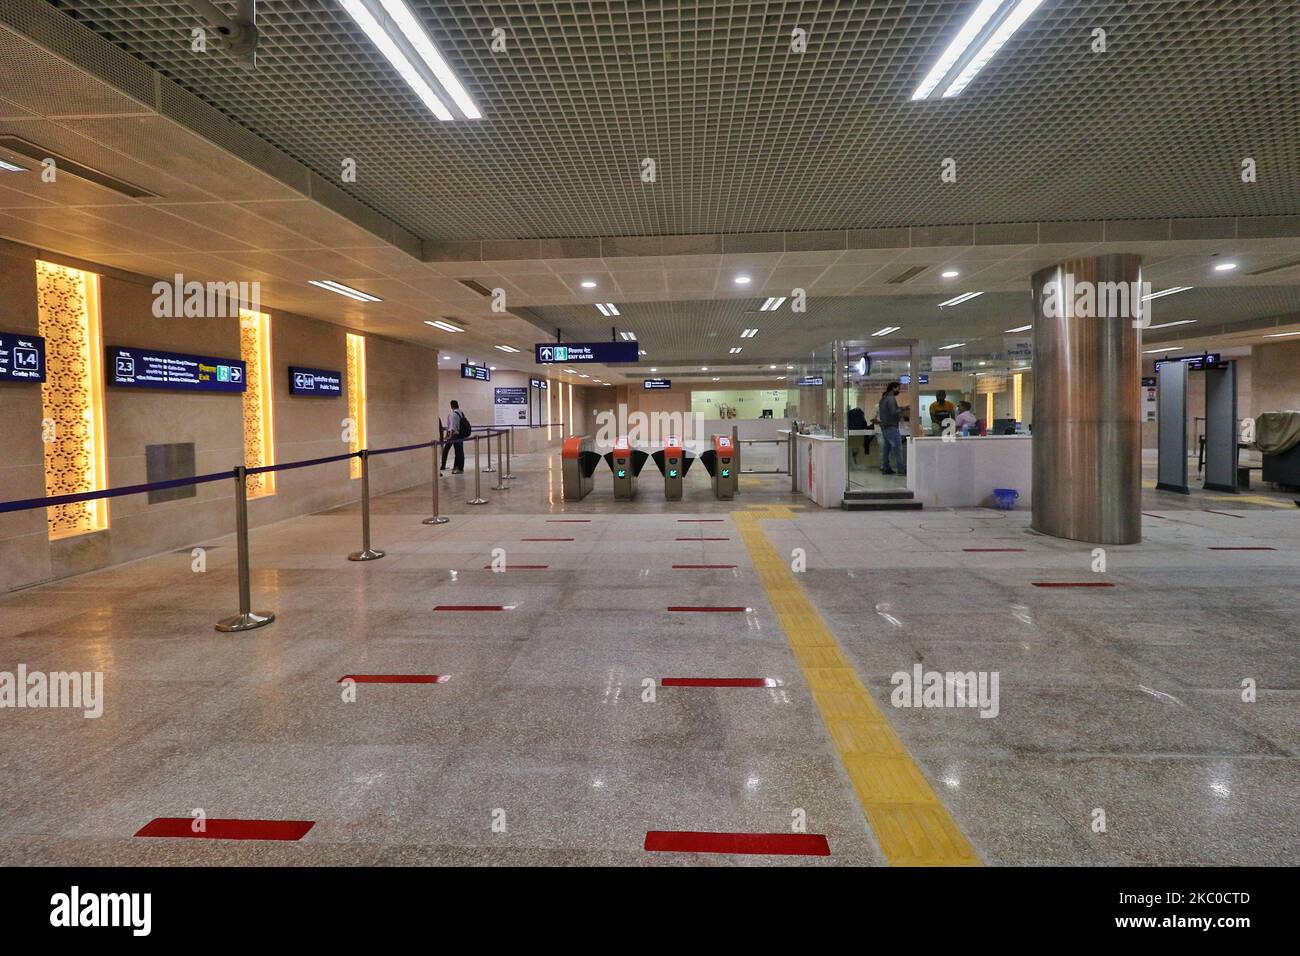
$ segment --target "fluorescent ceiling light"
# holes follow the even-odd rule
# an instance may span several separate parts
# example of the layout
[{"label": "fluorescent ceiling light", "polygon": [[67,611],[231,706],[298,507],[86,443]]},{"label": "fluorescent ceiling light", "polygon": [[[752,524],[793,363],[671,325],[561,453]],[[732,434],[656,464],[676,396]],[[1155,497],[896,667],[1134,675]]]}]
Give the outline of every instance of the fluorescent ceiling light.
[{"label": "fluorescent ceiling light", "polygon": [[495,348],[504,352],[513,353],[517,353],[521,351],[514,347],[507,345],[496,345]]},{"label": "fluorescent ceiling light", "polygon": [[1006,330],[1004,330],[1004,333],[1017,333],[1031,330],[1034,326],[1031,324]]},{"label": "fluorescent ceiling light", "polygon": [[728,350],[730,354],[736,354],[742,351],[742,347],[732,347]]},{"label": "fluorescent ceiling light", "polygon": [[619,334],[624,341],[636,341],[636,337],[635,333],[628,331],[620,331]]},{"label": "fluorescent ceiling light", "polygon": [[1185,348],[1183,347],[1171,347],[1169,348],[1160,348],[1148,350],[1144,350],[1143,354],[1156,354],[1182,350]]},{"label": "fluorescent ceiling light", "polygon": [[752,281],[750,276],[746,275],[737,275],[734,280],[735,284],[742,285],[747,285]]},{"label": "fluorescent ceiling light", "polygon": [[427,325],[449,332],[456,333],[464,332],[464,329],[442,320],[424,320]]},{"label": "fluorescent ceiling light", "polygon": [[607,317],[611,315],[607,308],[605,304],[597,303],[596,307],[602,315]]},{"label": "fluorescent ceiling light", "polygon": [[309,284],[359,301],[368,302],[380,302],[382,299],[332,280],[309,280]]},{"label": "fluorescent ceiling light", "polygon": [[988,37],[975,55],[969,60],[961,71],[943,93],[943,99],[959,95],[981,70],[999,51],[1006,42],[1041,4],[1041,0],[1019,0],[1012,11],[994,30]]},{"label": "fluorescent ceiling light", "polygon": [[758,331],[756,328],[747,328],[742,331],[741,336],[743,338],[752,338],[756,336]]},{"label": "fluorescent ceiling light", "polygon": [[646,350],[642,349],[640,350],[639,351],[639,355],[643,356],[648,354]]},{"label": "fluorescent ceiling light", "polygon": [[606,317],[613,316],[619,316],[620,312],[613,303],[597,303],[596,306],[600,313]]},{"label": "fluorescent ceiling light", "polygon": [[713,377],[712,380],[715,381],[720,381],[720,377]]},{"label": "fluorescent ceiling light", "polygon": [[0,160],[0,170],[11,172],[23,172],[28,171],[28,168],[23,166],[13,164],[3,160]]},{"label": "fluorescent ceiling light", "polygon": [[1153,330],[1188,324],[1194,324],[1199,320],[1180,320],[1178,321],[1170,322],[1157,325],[1146,326],[1144,330]]},{"label": "fluorescent ceiling light", "polygon": [[939,304],[939,308],[942,308],[959,304],[984,294],[981,292],[971,292],[962,294]]},{"label": "fluorescent ceiling light", "polygon": [[656,368],[651,368],[650,372],[651,371],[653,373],[657,372],[659,370]]},{"label": "fluorescent ceiling light", "polygon": [[1002,5],[1003,0],[983,0],[972,15],[961,28],[957,35],[912,95],[911,100],[924,100],[937,88],[941,81],[952,69],[988,22]]},{"label": "fluorescent ceiling light", "polygon": [[1220,272],[1233,270],[1237,268],[1237,263],[1231,262],[1224,263],[1221,263],[1214,266],[1215,271],[1220,271]]},{"label": "fluorescent ceiling light", "polygon": [[[375,46],[439,120],[450,121],[457,118],[447,106],[444,97],[454,103],[466,119],[479,119],[482,115],[446,62],[434,46],[415,15],[403,0],[339,0],[340,4],[349,14]],[[442,87],[442,96],[435,90],[435,84]]]},{"label": "fluorescent ceiling light", "polygon": [[707,372],[710,369],[707,367],[701,367],[701,371]]},{"label": "fluorescent ceiling light", "polygon": [[955,343],[947,345],[940,347],[941,350],[948,350],[964,346],[968,343],[963,342],[961,343]]},{"label": "fluorescent ceiling light", "polygon": [[588,375],[583,373],[579,373],[579,378],[586,379],[587,379],[591,376]]},{"label": "fluorescent ceiling light", "polygon": [[1265,334],[1265,337],[1283,337],[1300,335],[1300,331],[1291,331],[1293,332],[1273,333],[1269,333]]},{"label": "fluorescent ceiling light", "polygon": [[796,367],[792,365],[787,365],[786,368],[788,370],[792,370]]},{"label": "fluorescent ceiling light", "polygon": [[954,278],[959,276],[960,272],[956,270],[949,270],[941,273],[942,278]]},{"label": "fluorescent ceiling light", "polygon": [[498,368],[495,366],[489,366],[490,370],[495,370]]},{"label": "fluorescent ceiling light", "polygon": [[769,297],[760,308],[760,311],[777,311],[785,301],[787,297]]},{"label": "fluorescent ceiling light", "polygon": [[872,336],[884,336],[900,330],[901,327],[888,326],[890,327],[884,327],[872,333]]},{"label": "fluorescent ceiling light", "polygon": [[1142,297],[1140,301],[1147,301],[1158,298],[1190,290],[1192,287],[1182,286],[1184,287],[1172,287],[1158,292],[1154,292]]},{"label": "fluorescent ceiling light", "polygon": [[770,365],[769,367],[770,369],[774,370],[778,367],[775,365]]}]

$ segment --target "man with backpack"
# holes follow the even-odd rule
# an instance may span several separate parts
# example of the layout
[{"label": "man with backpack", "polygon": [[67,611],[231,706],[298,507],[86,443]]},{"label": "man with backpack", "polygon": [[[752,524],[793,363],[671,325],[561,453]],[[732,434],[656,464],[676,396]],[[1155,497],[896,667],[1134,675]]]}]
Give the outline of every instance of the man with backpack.
[{"label": "man with backpack", "polygon": [[466,416],[460,411],[458,401],[453,400],[449,403],[451,408],[443,434],[443,439],[449,443],[443,446],[442,463],[440,474],[446,469],[448,453],[454,447],[455,454],[453,474],[461,474],[464,470],[464,449],[463,440],[471,436],[471,426]]}]

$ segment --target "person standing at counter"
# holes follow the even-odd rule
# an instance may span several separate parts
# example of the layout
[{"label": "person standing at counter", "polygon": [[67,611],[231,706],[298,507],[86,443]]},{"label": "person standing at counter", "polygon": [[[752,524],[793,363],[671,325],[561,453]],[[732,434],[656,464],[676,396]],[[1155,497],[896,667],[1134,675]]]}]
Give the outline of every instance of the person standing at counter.
[{"label": "person standing at counter", "polygon": [[[882,474],[890,475],[895,474],[906,475],[906,464],[903,456],[902,441],[899,426],[905,415],[906,406],[900,406],[897,397],[901,390],[901,382],[892,380],[887,387],[881,400],[877,417],[882,431]],[[891,450],[894,454],[898,465],[896,470],[891,467]]]}]

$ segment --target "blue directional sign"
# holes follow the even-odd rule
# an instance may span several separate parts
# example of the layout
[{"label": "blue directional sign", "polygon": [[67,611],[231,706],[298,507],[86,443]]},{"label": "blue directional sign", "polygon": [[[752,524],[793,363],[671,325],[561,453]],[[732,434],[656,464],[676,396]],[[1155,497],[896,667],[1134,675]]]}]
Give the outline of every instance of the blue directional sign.
[{"label": "blue directional sign", "polygon": [[342,393],[341,373],[339,371],[289,366],[289,389],[291,395],[313,397],[339,397]]},{"label": "blue directional sign", "polygon": [[187,391],[244,392],[246,388],[246,366],[242,360],[164,352],[152,349],[109,346],[106,350],[106,366],[109,384],[113,386],[183,390]]},{"label": "blue directional sign", "polygon": [[44,382],[46,377],[45,341],[42,337],[35,335],[0,332],[0,383],[15,381],[37,383]]},{"label": "blue directional sign", "polygon": [[631,363],[639,361],[639,350],[637,341],[625,342],[583,343],[541,343],[535,345],[535,362],[540,364],[617,363]]}]

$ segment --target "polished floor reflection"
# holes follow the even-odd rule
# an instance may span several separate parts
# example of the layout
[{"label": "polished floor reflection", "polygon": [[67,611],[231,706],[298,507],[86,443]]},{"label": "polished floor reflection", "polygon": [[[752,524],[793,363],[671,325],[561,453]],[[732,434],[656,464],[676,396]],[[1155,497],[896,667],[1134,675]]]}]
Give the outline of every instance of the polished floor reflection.
[{"label": "polished floor reflection", "polygon": [[[682,502],[665,503],[648,471],[636,502],[613,502],[605,473],[584,502],[560,502],[557,460],[521,455],[511,491],[483,491],[490,505],[471,508],[472,475],[442,481],[443,526],[427,527],[428,486],[375,500],[373,541],[388,557],[362,565],[345,560],[360,536],[355,506],[254,530],[254,608],[277,612],[274,625],[242,635],[217,635],[212,623],[236,610],[232,539],[208,542],[206,572],[195,573],[190,549],[0,598],[0,671],[103,671],[106,703],[98,720],[67,709],[1,709],[0,863],[231,863],[884,864],[887,859],[847,766],[845,741],[832,736],[811,692],[818,660],[797,647],[730,511],[795,508],[756,519],[767,542],[783,558],[938,801],[985,864],[1299,864],[1300,686],[1294,587],[1300,576],[1300,510],[1266,499],[1226,502],[1145,492],[1145,542],[1105,551],[1032,534],[1025,511],[958,510],[873,513],[824,512],[788,494],[788,477],[747,478],[735,502],[716,502],[696,480]],[[646,852],[648,830],[789,833],[796,820],[829,841],[830,857]],[[190,817],[196,809],[213,818],[315,821],[296,843],[134,838],[153,817]],[[999,675],[996,717],[971,706],[894,706],[896,673]],[[344,700],[343,675],[445,675],[443,684],[358,683],[355,703]],[[662,686],[661,678],[768,678],[762,687]]]}]

